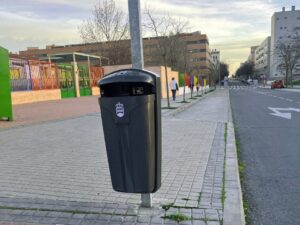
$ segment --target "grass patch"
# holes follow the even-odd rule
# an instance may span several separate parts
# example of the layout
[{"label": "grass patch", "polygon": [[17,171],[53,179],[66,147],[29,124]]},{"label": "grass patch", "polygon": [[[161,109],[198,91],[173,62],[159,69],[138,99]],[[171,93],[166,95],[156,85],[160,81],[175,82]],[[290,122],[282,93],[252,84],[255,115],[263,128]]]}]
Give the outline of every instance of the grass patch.
[{"label": "grass patch", "polygon": [[198,99],[195,97],[191,97],[193,98],[187,98],[190,99]]},{"label": "grass patch", "polygon": [[4,206],[0,206],[0,209],[20,210],[28,211],[32,211],[49,212],[58,212],[74,214],[88,214],[111,215],[128,216],[137,216],[134,214],[125,214],[127,215],[116,213],[111,213],[99,212],[91,211],[73,210],[54,209],[40,208],[33,208],[27,207],[29,208],[23,207],[16,207]]},{"label": "grass patch", "polygon": [[[241,149],[241,144],[238,137],[238,129],[236,126],[234,127],[235,133],[236,147],[238,162],[238,167],[240,180],[242,192],[243,204],[245,219],[245,224],[251,224],[250,219],[250,211],[248,199],[246,195],[246,191],[245,174],[245,165],[243,161],[242,162]],[[232,108],[232,104],[231,106],[232,118],[235,125],[236,120]]]},{"label": "grass patch", "polygon": [[[239,140],[237,136],[237,132],[235,132],[236,136],[236,145],[238,161],[238,166],[240,179],[242,191],[243,199],[243,205],[245,217],[245,223],[247,224],[251,224],[250,222],[250,218],[249,214],[250,214],[248,198],[247,199],[246,193],[245,174],[245,165],[241,158],[241,145]],[[235,130],[237,131],[237,129],[235,126]]]},{"label": "grass patch", "polygon": [[184,100],[186,101],[182,101],[178,103],[189,103],[191,102]]},{"label": "grass patch", "polygon": [[199,192],[198,201],[198,203],[200,203],[202,195],[202,192]]},{"label": "grass patch", "polygon": [[161,107],[161,109],[177,109],[179,107]]},{"label": "grass patch", "polygon": [[173,214],[167,215],[163,217],[162,218],[171,220],[179,222],[184,221],[191,220],[192,218],[185,215],[181,213],[177,213]]},{"label": "grass patch", "polygon": [[222,204],[223,210],[224,208],[224,206],[226,197],[225,184],[226,168],[226,152],[227,138],[228,134],[227,133],[228,125],[226,122],[225,124],[224,138],[225,144],[225,150],[224,155],[223,170],[222,187],[222,194],[221,198]]},{"label": "grass patch", "polygon": [[162,209],[166,211],[167,211],[172,207],[174,206],[174,203],[168,203],[170,204],[166,204],[162,205]]}]

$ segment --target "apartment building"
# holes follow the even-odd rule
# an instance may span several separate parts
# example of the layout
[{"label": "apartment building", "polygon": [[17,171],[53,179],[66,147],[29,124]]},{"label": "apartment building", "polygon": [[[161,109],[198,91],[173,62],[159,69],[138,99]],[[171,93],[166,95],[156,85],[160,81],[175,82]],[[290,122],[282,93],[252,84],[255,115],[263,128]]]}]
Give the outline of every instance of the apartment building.
[{"label": "apartment building", "polygon": [[254,72],[256,77],[261,77],[263,74],[268,81],[270,78],[270,53],[271,37],[269,36],[256,48],[254,56]]},{"label": "apartment building", "polygon": [[[272,17],[271,22],[271,50],[270,69],[271,67],[270,74],[270,79],[283,79],[285,76],[285,70],[279,65],[283,63],[276,50],[277,47],[280,42],[285,43],[290,43],[293,37],[297,32],[300,36],[300,10],[296,10],[295,6],[292,6],[291,11],[286,11],[285,7],[283,7],[281,12],[275,12]],[[299,61],[293,72],[295,78],[300,78],[300,63]]]},{"label": "apartment building", "polygon": [[[116,42],[102,42],[94,43],[76,44],[60,46],[50,45],[43,49],[32,47],[27,48],[27,50],[18,52],[21,57],[32,58],[38,58],[42,56],[52,55],[62,53],[82,52],[83,53],[101,56],[103,65],[120,65],[131,64],[130,40],[124,40]],[[211,54],[209,46],[209,41],[207,35],[198,31],[196,32],[179,34],[179,39],[184,41],[187,45],[187,58],[189,62],[189,66],[202,76],[204,78],[208,79],[209,75],[209,68],[211,61]],[[162,62],[160,53],[157,49],[162,37],[151,37],[149,38],[143,38],[144,61],[146,66],[161,66]]]},{"label": "apartment building", "polygon": [[250,53],[248,57],[248,60],[246,61],[253,63],[255,62],[255,52],[258,46],[251,46],[250,49]]}]

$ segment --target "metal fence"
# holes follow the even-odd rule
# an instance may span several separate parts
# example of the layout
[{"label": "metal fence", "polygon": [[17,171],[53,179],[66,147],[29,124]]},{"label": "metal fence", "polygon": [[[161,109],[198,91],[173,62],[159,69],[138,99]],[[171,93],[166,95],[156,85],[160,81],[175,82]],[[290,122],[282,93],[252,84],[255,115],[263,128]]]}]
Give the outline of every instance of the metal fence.
[{"label": "metal fence", "polygon": [[[65,88],[67,80],[69,82],[73,81],[73,78],[67,79],[64,76],[69,75],[62,71],[61,64],[58,64],[36,60],[28,60],[13,58],[11,58],[9,64],[10,62],[11,91],[22,91],[37,90]],[[85,77],[84,82],[90,86],[97,86],[98,80],[102,78],[104,74],[104,68],[96,66],[91,66],[89,71],[88,67],[84,69],[81,68],[79,71],[79,77]],[[80,72],[86,72],[90,71],[90,76],[80,74]],[[69,68],[73,68],[72,64],[68,64]],[[71,70],[70,74],[74,72]]]},{"label": "metal fence", "polygon": [[32,84],[30,74],[30,68],[27,60],[17,59],[10,59],[9,61],[10,67],[10,71],[11,87],[12,91],[29,90],[33,89],[32,88]]}]

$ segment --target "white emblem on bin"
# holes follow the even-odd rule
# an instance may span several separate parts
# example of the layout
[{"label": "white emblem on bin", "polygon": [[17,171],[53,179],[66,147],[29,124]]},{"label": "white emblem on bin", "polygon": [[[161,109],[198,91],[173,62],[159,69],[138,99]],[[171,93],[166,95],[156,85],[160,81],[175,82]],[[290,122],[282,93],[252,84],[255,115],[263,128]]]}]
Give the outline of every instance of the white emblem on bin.
[{"label": "white emblem on bin", "polygon": [[116,109],[116,115],[120,118],[124,116],[124,108],[123,104],[119,102],[120,103],[118,103],[115,105]]}]

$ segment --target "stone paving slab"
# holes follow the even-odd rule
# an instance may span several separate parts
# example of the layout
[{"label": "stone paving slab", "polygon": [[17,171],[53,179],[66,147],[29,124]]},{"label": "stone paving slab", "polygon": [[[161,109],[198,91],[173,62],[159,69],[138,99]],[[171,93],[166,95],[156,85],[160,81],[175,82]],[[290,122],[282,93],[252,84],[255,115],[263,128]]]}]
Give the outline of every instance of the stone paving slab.
[{"label": "stone paving slab", "polygon": [[[0,172],[0,196],[30,198],[43,198],[57,200],[92,202],[114,202],[132,204],[139,204],[140,194],[126,194],[115,192],[111,189],[111,184],[103,136],[99,114],[56,122],[46,123],[34,126],[5,130],[0,132],[1,145]],[[206,122],[198,122],[172,119],[163,121],[163,149],[162,186],[153,199],[155,203],[164,203],[179,198],[194,198],[192,192],[201,192],[202,180],[214,134],[217,125]],[[197,136],[201,135],[202,144],[200,146]],[[202,131],[198,131],[197,126],[203,127]],[[184,133],[181,132],[184,125]]]},{"label": "stone paving slab", "polygon": [[[99,113],[83,117],[0,131],[1,146],[0,150],[3,156],[0,160],[0,221],[42,224],[192,224],[209,225],[222,224],[223,218],[223,210],[220,206],[221,196],[220,180],[223,174],[224,146],[224,120],[222,116],[228,114],[227,107],[222,112],[217,104],[215,110],[206,110],[194,113],[208,103],[206,99],[174,117],[163,117],[163,152],[162,187],[154,196],[154,207],[151,209],[139,208],[140,195],[125,194],[114,192],[111,187]],[[161,217],[178,213],[189,217],[193,220],[178,222]],[[224,93],[226,98],[226,90],[207,96],[217,102]],[[215,113],[220,110],[218,121],[213,121],[216,115],[210,116],[206,113]],[[173,204],[166,212],[162,207],[171,203]],[[205,199],[210,203],[203,208],[201,204]],[[200,197],[209,189],[205,198]]]}]

